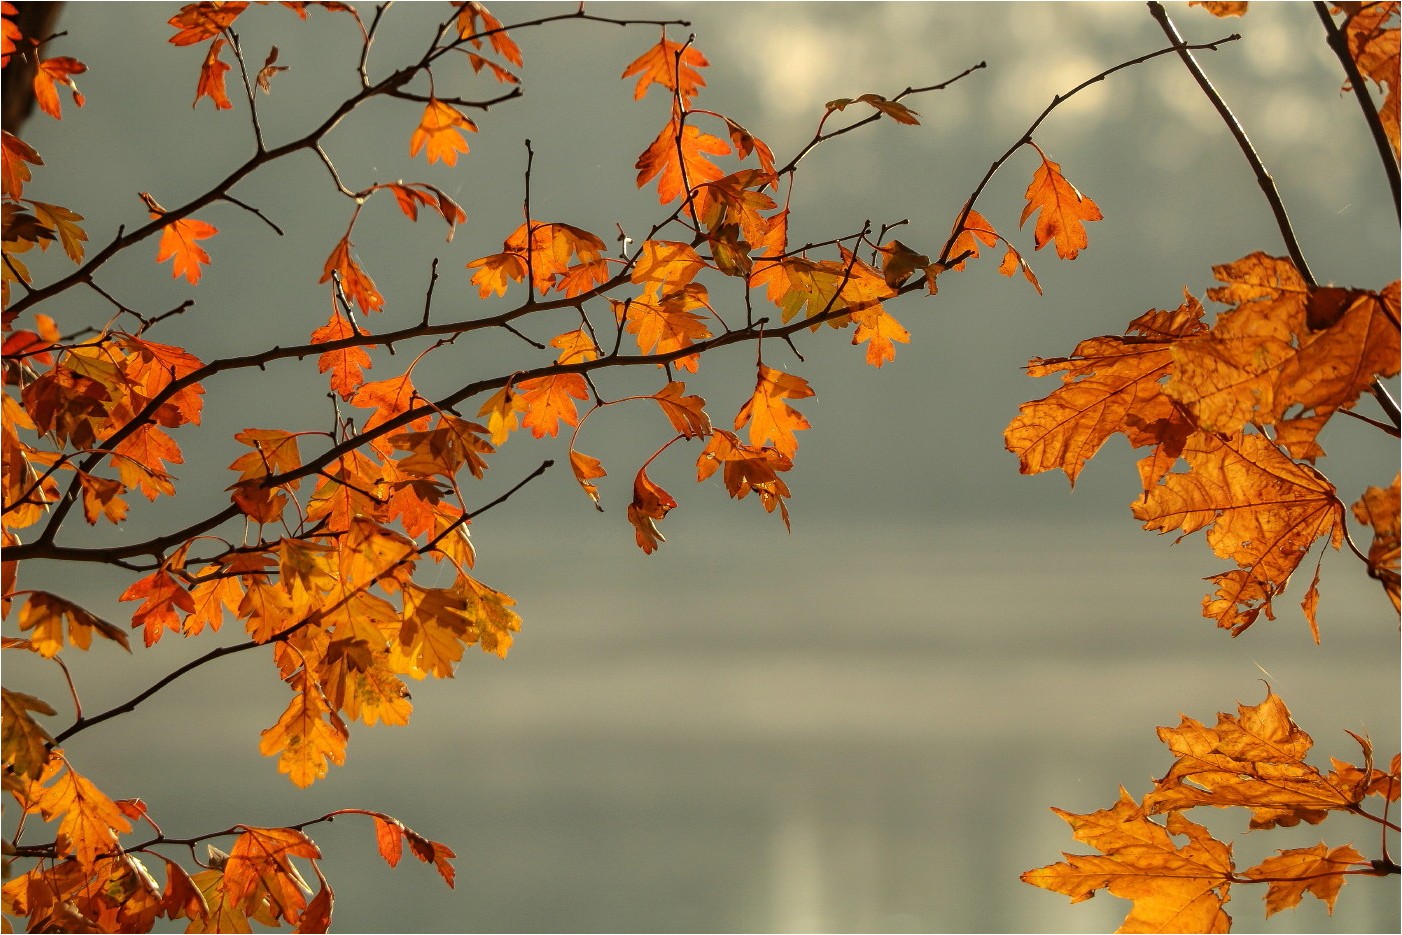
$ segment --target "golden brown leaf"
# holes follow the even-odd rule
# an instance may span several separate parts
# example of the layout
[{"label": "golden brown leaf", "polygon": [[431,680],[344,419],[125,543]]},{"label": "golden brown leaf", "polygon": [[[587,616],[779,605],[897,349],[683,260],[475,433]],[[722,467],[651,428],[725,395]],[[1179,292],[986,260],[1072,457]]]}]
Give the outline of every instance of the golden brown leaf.
[{"label": "golden brown leaf", "polygon": [[32,717],[29,712],[50,716],[57,713],[48,703],[32,695],[0,688],[0,698],[3,702],[3,715],[0,719],[0,727],[3,731],[2,747],[4,763],[18,774],[36,780],[42,773],[48,757],[48,745],[54,741],[49,732]]},{"label": "golden brown leaf", "polygon": [[1050,241],[1055,243],[1058,255],[1062,259],[1073,259],[1089,244],[1083,223],[1101,220],[1102,216],[1096,204],[1073,186],[1062,176],[1059,164],[1051,161],[1038,149],[1042,161],[1025,195],[1027,202],[1020,219],[1020,227],[1033,213],[1039,213],[1034,230],[1035,249],[1039,250]]},{"label": "golden brown leaf", "polygon": [[804,378],[772,369],[760,363],[756,388],[750,400],[744,404],[735,419],[734,427],[737,432],[749,424],[749,437],[751,446],[760,447],[771,441],[780,454],[791,458],[799,445],[793,432],[810,428],[810,423],[783,400],[808,398],[816,395]]},{"label": "golden brown leaf", "polygon": [[1402,608],[1402,599],[1399,595],[1399,482],[1402,476],[1396,477],[1389,488],[1369,487],[1352,508],[1353,515],[1360,522],[1373,528],[1373,539],[1368,552],[1369,575],[1379,581],[1396,609]]},{"label": "golden brown leaf", "polygon": [[684,45],[670,41],[664,34],[657,45],[653,46],[627,66],[620,78],[626,79],[636,74],[640,76],[634,91],[635,100],[642,99],[654,84],[678,95],[682,109],[688,108],[691,101],[707,82],[697,69],[708,66],[708,61],[700,51],[690,44]]},{"label": "golden brown leaf", "polygon": [[426,147],[426,157],[430,164],[441,161],[450,166],[455,166],[459,153],[469,153],[469,146],[461,132],[477,132],[476,124],[452,106],[434,98],[430,98],[419,124],[411,136],[410,145],[411,159]]},{"label": "golden brown leaf", "polygon": [[1331,849],[1321,843],[1310,847],[1286,850],[1241,873],[1245,877],[1270,881],[1265,899],[1267,917],[1284,910],[1296,907],[1307,892],[1325,903],[1331,914],[1341,888],[1346,881],[1345,870],[1371,869],[1371,864],[1351,845],[1343,845]]},{"label": "golden brown leaf", "polygon": [[651,554],[665,538],[656,527],[656,522],[661,520],[678,505],[669,493],[648,478],[645,468],[640,469],[635,478],[633,499],[627,509],[627,520],[634,526],[636,543],[647,554]]},{"label": "golden brown leaf", "polygon": [[[1118,931],[1139,933],[1176,932],[1222,933],[1230,930],[1231,918],[1223,911],[1233,880],[1232,846],[1213,839],[1206,829],[1173,812],[1169,815],[1166,827],[1155,823],[1122,787],[1119,801],[1111,808],[1083,815],[1052,809],[1071,826],[1076,838],[1102,852],[1098,855],[1065,855],[1066,861],[1023,873],[1023,882],[1069,896],[1074,904],[1092,897],[1100,889],[1133,901],[1133,907]],[[1181,845],[1174,842],[1175,836],[1188,839]]]},{"label": "golden brown leaf", "polygon": [[1205,527],[1209,545],[1218,556],[1235,561],[1240,569],[1208,578],[1218,586],[1215,594],[1205,597],[1203,615],[1237,635],[1253,624],[1262,611],[1273,620],[1271,600],[1286,588],[1289,578],[1317,539],[1324,538],[1337,549],[1343,536],[1343,508],[1332,485],[1316,470],[1290,460],[1263,435],[1240,435],[1224,438],[1198,432],[1188,438],[1181,455],[1188,461],[1188,471],[1169,474],[1131,507],[1146,529],[1164,532],[1182,530],[1184,536]]},{"label": "golden brown leaf", "polygon": [[1342,782],[1337,775],[1326,775],[1304,761],[1314,741],[1294,723],[1282,699],[1268,690],[1267,699],[1255,706],[1238,705],[1238,715],[1219,714],[1214,728],[1185,716],[1177,728],[1160,727],[1157,734],[1177,759],[1173,766],[1144,799],[1144,808],[1151,814],[1204,805],[1221,808],[1243,807],[1252,809],[1251,829],[1262,829],[1323,821],[1331,810],[1349,810],[1368,794],[1367,784]]}]

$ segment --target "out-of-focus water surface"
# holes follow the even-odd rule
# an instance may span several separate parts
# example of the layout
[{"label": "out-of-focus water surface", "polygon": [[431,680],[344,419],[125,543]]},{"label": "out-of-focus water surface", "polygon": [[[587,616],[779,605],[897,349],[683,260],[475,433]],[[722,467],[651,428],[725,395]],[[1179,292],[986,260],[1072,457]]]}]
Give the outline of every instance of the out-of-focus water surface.
[{"label": "out-of-focus water surface", "polygon": [[[670,432],[656,414],[615,407],[588,422],[579,447],[606,461],[605,514],[595,514],[564,467],[564,441],[514,436],[464,494],[475,509],[551,457],[556,468],[473,524],[480,580],[519,599],[525,626],[507,661],[472,652],[449,683],[414,683],[415,719],[404,729],[353,727],[347,764],[299,792],[256,749],[289,697],[263,653],[206,665],[134,712],[72,738],[67,752],[111,796],[142,796],[169,835],[192,835],[243,822],[282,826],[349,805],[386,811],[459,853],[456,890],[411,858],[388,869],[362,816],[315,826],[342,931],[1112,931],[1128,905],[1105,894],[1081,905],[1017,882],[1018,873],[1081,850],[1049,806],[1082,813],[1111,806],[1121,783],[1138,798],[1171,763],[1153,728],[1260,702],[1269,683],[1316,741],[1316,764],[1359,756],[1345,729],[1372,736],[1382,761],[1398,749],[1396,615],[1348,552],[1326,556],[1318,648],[1296,608],[1313,560],[1268,620],[1234,640],[1198,616],[1205,576],[1227,569],[1196,536],[1178,545],[1136,529],[1125,504],[1139,493],[1131,454],[1115,439],[1069,491],[1062,476],[1021,477],[999,434],[1021,402],[1052,390],[1021,375],[1030,356],[1053,356],[1212,285],[1211,266],[1280,247],[1279,232],[1242,157],[1183,67],[1168,56],[1093,86],[1040,127],[1037,140],[1105,214],[1074,264],[1034,251],[1016,221],[1036,156],[1020,152],[982,197],[980,210],[1034,262],[1047,295],[995,273],[996,255],[941,278],[939,296],[892,304],[913,340],[879,373],[838,333],[800,342],[804,361],[766,342],[765,361],[809,378],[816,390],[792,478],[794,534],[750,500],[732,504],[714,477],[701,487],[681,444],[648,469],[682,504],[662,524],[669,542],[645,558],[622,516],[634,472]],[[600,4],[612,16],[687,17],[712,65],[699,104],[736,118],[788,157],[809,140],[826,100],[940,82],[985,59],[989,68],[917,102],[922,127],[875,125],[833,140],[805,158],[792,194],[796,243],[908,218],[897,235],[922,252],[936,250],[981,175],[1059,91],[1166,42],[1139,4]],[[430,255],[443,257],[433,320],[498,313],[517,297],[480,303],[464,269],[520,225],[525,137],[535,141],[532,213],[609,236],[619,222],[636,238],[659,218],[654,192],[633,190],[634,160],[666,120],[665,100],[636,101],[619,75],[658,30],[575,23],[517,33],[527,61],[527,95],[486,113],[456,169],[406,161],[416,108],[376,107],[336,128],[327,149],[354,187],[395,178],[432,181],[463,203],[471,218],[454,240],[371,202],[355,227],[357,251],[388,303],[366,326],[381,332],[420,320]],[[62,52],[87,61],[87,108],[25,127],[44,160],[32,193],[84,213],[94,244],[145,218],[138,189],[173,205],[201,191],[251,151],[245,111],[189,110],[200,55],[165,43],[168,32],[147,4],[68,4]],[[1172,12],[1192,40],[1246,35],[1201,58],[1240,114],[1284,192],[1320,280],[1375,289],[1397,278],[1396,227],[1376,161],[1308,4],[1258,5],[1230,24],[1176,6]],[[329,311],[320,269],[354,209],[310,156],[235,191],[286,229],[286,238],[231,204],[200,216],[222,228],[199,290],[150,272],[150,254],[103,267],[103,287],[150,312],[199,301],[148,336],[211,359],[304,341]],[[186,455],[176,507],[135,505],[125,528],[65,529],[61,542],[92,545],[165,533],[224,507],[241,428],[331,429],[325,382],[309,361],[210,380],[203,426],[177,432]],[[355,84],[353,24],[315,12],[307,25],[274,5],[240,20],[245,47],[292,65],[260,106],[273,145],[305,129]],[[1397,881],[1354,878],[1330,920],[1316,899],[1266,922],[1255,887],[1236,886],[1229,908],[1240,931],[1399,931]],[[88,714],[124,701],[182,662],[241,636],[228,632],[121,656],[107,646],[69,656]],[[1334,420],[1321,464],[1347,502],[1396,473],[1397,443],[1357,422]],[[1244,814],[1200,815],[1248,866],[1278,848],[1350,841],[1378,857],[1376,826],[1336,814],[1319,827],[1246,834]],[[525,343],[477,336],[430,355],[414,372],[428,395],[541,360]],[[22,570],[21,587],[50,588],[121,624],[133,609],[113,600],[137,575],[39,566]],[[754,383],[754,349],[709,356],[687,385],[726,426]],[[375,42],[373,70],[418,54],[437,4],[394,7]],[[5,684],[61,704],[68,692],[55,670],[5,659]],[[112,309],[95,295],[65,307],[64,329],[105,322]],[[663,375],[632,367],[605,395],[654,392]],[[436,70],[439,93],[483,94],[468,71]],[[418,349],[376,354],[372,380],[400,375]],[[575,6],[490,5],[508,23]],[[715,302],[728,315],[741,299],[718,283]],[[564,324],[531,325],[542,344]]]}]

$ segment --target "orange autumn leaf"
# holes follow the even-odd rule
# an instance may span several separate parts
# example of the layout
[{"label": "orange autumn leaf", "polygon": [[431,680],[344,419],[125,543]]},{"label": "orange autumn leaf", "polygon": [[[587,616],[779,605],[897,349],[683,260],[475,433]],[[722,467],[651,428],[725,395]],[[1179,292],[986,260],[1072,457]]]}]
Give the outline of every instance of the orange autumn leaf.
[{"label": "orange autumn leaf", "polygon": [[[659,296],[657,283],[649,283],[643,295],[624,303],[611,301],[616,315],[625,318],[627,333],[635,335],[639,350],[644,354],[671,354],[712,336],[704,317],[693,310],[708,308],[706,288],[698,283],[691,283],[677,291]],[[695,353],[673,359],[672,365],[695,373],[699,357]]]},{"label": "orange autumn leaf", "polygon": [[1189,0],[1189,6],[1197,6],[1217,17],[1239,17],[1246,14],[1248,3],[1244,0]]},{"label": "orange autumn leaf", "polygon": [[[509,37],[500,20],[491,14],[483,4],[474,0],[459,4],[457,23],[460,38],[469,40],[475,48],[481,48],[482,40],[478,34],[490,32],[489,41],[494,51],[511,63],[519,67],[523,65],[523,57],[517,44]],[[514,76],[502,75],[503,70],[492,69],[499,80],[508,83],[515,83]],[[479,59],[474,56],[472,62],[475,71],[480,71]]]},{"label": "orange autumn leaf", "polygon": [[409,843],[411,853],[421,861],[434,864],[440,874],[451,888],[454,884],[455,872],[449,860],[457,855],[445,845],[431,841],[409,828],[400,821],[382,813],[371,813],[375,823],[377,847],[383,859],[392,867],[396,867],[402,856],[404,841]]},{"label": "orange autumn leaf", "polygon": [[234,903],[245,902],[256,892],[264,894],[272,916],[294,924],[298,922],[307,904],[305,894],[311,890],[289,858],[300,857],[315,860],[322,856],[320,850],[303,832],[290,828],[262,828],[242,826],[242,832],[231,847],[224,868],[224,890],[227,898]]},{"label": "orange autumn leaf", "polygon": [[321,688],[302,670],[289,680],[294,692],[292,700],[275,725],[262,732],[259,748],[263,756],[279,756],[279,771],[288,775],[294,784],[303,788],[326,776],[329,764],[344,764],[348,732],[343,721],[328,705]]},{"label": "orange autumn leaf", "polygon": [[167,40],[177,46],[191,45],[217,36],[233,22],[248,6],[248,2],[198,2],[183,6],[178,13],[167,21],[178,32]]},{"label": "orange autumn leaf", "polygon": [[633,498],[627,509],[627,520],[634,526],[636,543],[647,554],[651,554],[666,539],[657,528],[656,523],[664,518],[677,504],[670,494],[649,478],[644,467],[640,469],[635,478]]},{"label": "orange autumn leaf", "polygon": [[439,214],[448,226],[447,241],[452,241],[457,225],[467,220],[467,215],[460,205],[440,189],[426,183],[388,183],[376,188],[387,188],[393,193],[400,208],[412,221],[418,221],[418,208],[422,205]]},{"label": "orange autumn leaf", "polygon": [[1368,574],[1381,583],[1395,610],[1402,607],[1402,598],[1399,594],[1399,483],[1402,477],[1396,477],[1389,488],[1369,487],[1351,509],[1357,521],[1373,528],[1373,539],[1368,551]]},{"label": "orange autumn leaf", "polygon": [[573,427],[578,425],[579,416],[575,400],[589,399],[588,388],[583,376],[577,373],[561,373],[522,381],[516,385],[524,414],[521,425],[532,430],[533,437],[554,436],[558,434],[560,421]]},{"label": "orange autumn leaf", "polygon": [[19,617],[19,630],[32,632],[30,638],[31,648],[46,658],[53,658],[64,646],[63,632],[66,623],[68,636],[66,644],[85,651],[90,647],[94,633],[117,643],[130,652],[126,635],[118,628],[62,597],[43,591],[36,591],[29,594]]},{"label": "orange autumn leaf", "polygon": [[746,446],[732,433],[717,429],[712,434],[697,463],[697,480],[704,481],[718,469],[723,469],[723,481],[731,498],[742,499],[754,491],[767,513],[778,509],[787,529],[790,523],[786,500],[792,494],[786,484],[778,475],[792,469],[792,460],[772,447]]},{"label": "orange autumn leaf", "polygon": [[[1071,826],[1076,839],[1099,850],[1097,855],[1064,854],[1067,860],[1021,874],[1023,882],[1069,896],[1074,904],[1090,898],[1102,889],[1134,903],[1118,932],[1187,932],[1222,933],[1230,930],[1231,919],[1223,909],[1235,876],[1230,845],[1214,840],[1206,829],[1175,812],[1169,814],[1166,826],[1155,823],[1122,787],[1119,800],[1110,808],[1083,815],[1052,809]],[[1184,838],[1182,845],[1173,839]]]},{"label": "orange autumn leaf", "polygon": [[197,92],[192,107],[197,106],[201,97],[210,97],[217,109],[231,109],[233,105],[227,96],[225,76],[231,67],[219,58],[220,51],[226,43],[225,39],[220,38],[211,43],[202,67],[197,85]]},{"label": "orange autumn leaf", "polygon": [[42,157],[26,143],[6,130],[0,132],[0,139],[4,143],[0,148],[0,166],[4,166],[0,173],[0,184],[5,196],[18,199],[23,193],[24,183],[31,179],[30,165],[43,165]]},{"label": "orange autumn leaf", "polygon": [[[364,370],[372,367],[372,361],[367,351],[362,346],[349,346],[341,349],[323,352],[318,359],[318,372],[331,372],[330,387],[344,400],[349,400],[356,390],[364,381]],[[326,325],[312,332],[310,339],[313,344],[328,343],[354,337],[355,332],[339,310],[334,310]]]},{"label": "orange autumn leaf", "polygon": [[1020,227],[1034,214],[1038,214],[1034,230],[1035,249],[1039,250],[1050,241],[1055,243],[1058,255],[1061,259],[1073,259],[1089,244],[1083,223],[1101,220],[1102,216],[1096,204],[1067,181],[1061,173],[1059,164],[1051,161],[1038,149],[1042,161],[1025,195],[1027,202],[1020,219]]},{"label": "orange autumn leaf", "polygon": [[1189,463],[1186,471],[1169,473],[1132,504],[1133,515],[1148,529],[1164,532],[1181,530],[1184,536],[1205,528],[1208,543],[1217,556],[1235,561],[1239,569],[1209,577],[1217,590],[1203,599],[1203,615],[1238,635],[1252,625],[1262,612],[1274,620],[1272,600],[1288,586],[1289,578],[1319,538],[1338,549],[1343,537],[1343,507],[1332,485],[1316,470],[1290,460],[1263,435],[1238,435],[1225,438],[1197,432],[1188,438],[1180,455]]},{"label": "orange autumn leaf", "polygon": [[977,210],[969,209],[961,227],[951,241],[948,253],[950,259],[964,257],[949,267],[953,270],[964,270],[968,260],[978,258],[980,254],[980,244],[989,247],[996,246],[999,238],[992,225]]},{"label": "orange autumn leaf", "polygon": [[58,84],[69,88],[76,106],[83,107],[84,97],[78,90],[71,76],[85,72],[88,68],[82,62],[70,57],[55,57],[40,61],[33,80],[35,101],[44,112],[57,119],[61,119],[61,107],[57,89]]},{"label": "orange autumn leaf", "polygon": [[410,140],[410,157],[417,156],[420,151],[426,148],[426,157],[430,164],[441,161],[450,166],[455,166],[459,153],[469,153],[469,146],[460,131],[477,132],[477,125],[450,105],[431,97],[421,119]]},{"label": "orange autumn leaf", "polygon": [[1290,260],[1257,253],[1231,264],[1214,267],[1214,275],[1227,285],[1209,290],[1210,298],[1235,307],[1219,316],[1211,331],[1174,345],[1175,375],[1165,391],[1191,409],[1205,429],[1230,434],[1249,424],[1284,425],[1308,429],[1283,439],[1297,457],[1317,457],[1313,439],[1325,420],[1339,409],[1351,409],[1375,378],[1398,374],[1399,346],[1399,286],[1395,281],[1380,293],[1330,288],[1310,289]]},{"label": "orange autumn leaf", "polygon": [[175,613],[176,608],[190,614],[195,608],[189,593],[163,567],[136,582],[125,590],[119,598],[120,601],[143,600],[132,617],[132,628],[144,627],[144,641],[147,646],[154,645],[167,630],[179,632],[181,628],[180,622]]},{"label": "orange autumn leaf", "polygon": [[[724,174],[721,168],[709,160],[706,156],[730,154],[732,148],[723,140],[705,133],[689,123],[678,129],[678,120],[675,115],[663,129],[656,139],[639,157],[635,166],[638,171],[637,187],[642,188],[655,177],[658,181],[659,202],[665,205],[703,184],[721,179]],[[694,209],[702,215],[707,209],[710,199],[702,188],[694,200]]]},{"label": "orange autumn leaf", "polygon": [[794,432],[809,428],[810,424],[803,416],[784,401],[807,398],[815,395],[809,384],[802,377],[777,371],[761,364],[755,391],[736,416],[734,427],[738,432],[748,424],[750,444],[756,448],[772,441],[776,450],[787,457],[792,457],[798,446]]},{"label": "orange autumn leaf", "polygon": [[[1164,472],[1176,460],[1194,426],[1165,393],[1161,383],[1173,368],[1172,346],[1182,338],[1204,331],[1201,303],[1187,294],[1183,305],[1171,312],[1150,311],[1131,322],[1124,336],[1104,336],[1081,341],[1068,358],[1033,358],[1028,365],[1028,376],[1042,377],[1060,373],[1063,385],[1046,397],[1023,404],[1004,434],[1006,448],[1019,457],[1021,473],[1032,474],[1055,469],[1064,471],[1073,487],[1083,467],[1113,434],[1123,434],[1134,448],[1153,446],[1167,456]],[[1146,485],[1157,481],[1161,474],[1146,479]]]},{"label": "orange autumn leaf", "polygon": [[1284,850],[1241,873],[1245,877],[1267,881],[1269,885],[1265,899],[1267,916],[1298,906],[1305,894],[1309,893],[1324,902],[1331,913],[1346,878],[1345,871],[1372,870],[1372,864],[1349,844],[1331,848],[1321,843],[1310,847]]},{"label": "orange autumn leaf", "polygon": [[674,429],[686,438],[699,438],[708,435],[712,429],[710,420],[703,408],[705,401],[701,396],[685,396],[685,383],[678,381],[672,381],[650,398],[656,400]]},{"label": "orange autumn leaf", "polygon": [[626,79],[636,74],[640,76],[634,90],[634,100],[642,99],[654,84],[678,95],[682,109],[688,108],[692,100],[707,82],[697,69],[707,67],[709,63],[702,53],[692,45],[672,42],[664,34],[659,42],[628,65],[620,77]]},{"label": "orange autumn leaf", "polygon": [[371,279],[351,254],[353,244],[349,239],[349,230],[337,243],[324,265],[322,276],[318,283],[325,283],[332,280],[333,273],[339,277],[340,284],[347,300],[357,305],[365,312],[378,312],[383,308],[384,300]]},{"label": "orange autumn leaf", "polygon": [[[204,267],[210,264],[211,258],[197,242],[215,236],[219,229],[205,222],[190,218],[183,218],[164,225],[158,248],[156,262],[173,259],[172,278],[178,278],[183,275],[192,285],[198,284]],[[152,219],[160,218],[166,211],[147,193],[141,192],[140,195],[150,210]]]},{"label": "orange autumn leaf", "polygon": [[569,452],[571,469],[579,485],[595,504],[596,508],[602,511],[598,489],[591,481],[607,474],[600,460],[571,448]]},{"label": "orange autumn leaf", "polygon": [[50,755],[49,764],[37,783],[40,788],[31,806],[47,822],[60,818],[57,834],[57,852],[62,856],[73,856],[81,868],[91,869],[101,855],[114,851],[118,846],[118,835],[132,831],[131,825],[114,802],[95,785],[72,769],[56,748]]},{"label": "orange autumn leaf", "polygon": [[[1238,715],[1220,714],[1213,728],[1185,715],[1177,728],[1160,727],[1157,734],[1176,758],[1175,764],[1144,799],[1144,808],[1151,814],[1200,806],[1251,808],[1251,829],[1291,827],[1302,821],[1318,825],[1333,811],[1349,811],[1371,793],[1371,775],[1351,776],[1337,771],[1326,774],[1304,761],[1314,741],[1294,723],[1284,702],[1268,689],[1266,700],[1255,706],[1238,705]],[[1347,766],[1335,760],[1336,767]]]},{"label": "orange autumn leaf", "polygon": [[0,701],[3,705],[3,714],[0,718],[0,726],[3,730],[3,758],[5,765],[21,776],[35,780],[42,774],[53,739],[49,732],[30,716],[31,711],[40,715],[51,716],[57,712],[48,703],[34,696],[5,688],[0,690]]}]

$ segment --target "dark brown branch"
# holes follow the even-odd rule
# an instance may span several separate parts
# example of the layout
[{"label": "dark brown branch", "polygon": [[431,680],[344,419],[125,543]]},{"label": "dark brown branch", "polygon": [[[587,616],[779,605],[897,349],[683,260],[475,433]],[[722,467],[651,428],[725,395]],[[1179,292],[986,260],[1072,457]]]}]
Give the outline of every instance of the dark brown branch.
[{"label": "dark brown branch", "polygon": [[1318,283],[1309,267],[1290,221],[1282,199],[1270,174],[1267,170],[1242,126],[1197,62],[1191,51],[1192,47],[1186,44],[1160,3],[1150,0],[1147,6],[1163,31],[1173,44],[1183,62],[1231,132],[1252,169],[1273,213],[1290,257],[1310,288],[1317,288]]},{"label": "dark brown branch", "polygon": [[[1055,95],[1050,103],[1034,120],[1022,136],[1010,146],[1006,152],[991,164],[960,212],[952,231],[941,252],[938,262],[946,268],[957,263],[951,262],[949,255],[954,243],[962,231],[969,212],[997,171],[1023,146],[1031,143],[1033,134],[1055,109],[1081,91],[1120,71],[1143,63],[1158,57],[1178,51],[1179,46],[1172,46],[1122,62],[1084,81],[1066,93]],[[1216,51],[1220,45],[1241,39],[1240,34],[1233,34],[1213,42],[1184,46],[1188,49]]]},{"label": "dark brown branch", "polygon": [[1314,6],[1326,32],[1328,43],[1343,67],[1365,119],[1384,167],[1391,191],[1395,211],[1402,218],[1402,181],[1399,177],[1399,167],[1393,148],[1384,128],[1375,104],[1355,60],[1348,47],[1347,39],[1337,26],[1327,4],[1315,1]]}]

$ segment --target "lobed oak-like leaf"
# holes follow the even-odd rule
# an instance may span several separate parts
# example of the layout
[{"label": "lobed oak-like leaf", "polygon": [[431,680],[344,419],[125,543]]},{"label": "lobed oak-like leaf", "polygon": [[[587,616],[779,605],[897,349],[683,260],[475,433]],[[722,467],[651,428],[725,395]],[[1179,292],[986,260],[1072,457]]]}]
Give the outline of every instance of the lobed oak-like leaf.
[{"label": "lobed oak-like leaf", "polygon": [[682,109],[688,108],[692,100],[706,83],[698,69],[710,65],[703,54],[692,45],[672,42],[663,34],[658,44],[650,48],[627,66],[620,78],[626,79],[634,75],[640,75],[634,91],[634,100],[642,99],[653,85],[658,85],[678,96]]},{"label": "lobed oak-like leaf", "polygon": [[50,716],[57,713],[48,703],[32,695],[8,689],[0,689],[0,699],[3,703],[3,715],[0,719],[0,747],[6,767],[22,777],[37,779],[42,773],[48,759],[49,745],[53,743],[52,735],[31,716],[30,712]]},{"label": "lobed oak-like leaf", "polygon": [[431,97],[410,140],[410,157],[417,156],[420,150],[426,150],[426,158],[430,164],[441,161],[450,166],[455,166],[459,153],[469,153],[469,147],[462,132],[477,132],[477,125],[453,106]]},{"label": "lobed oak-like leaf", "polygon": [[710,195],[697,187],[724,177],[724,171],[706,157],[731,154],[731,147],[725,141],[705,133],[692,124],[679,125],[679,117],[674,115],[655,140],[639,157],[635,166],[638,171],[637,187],[641,188],[657,177],[659,202],[665,205],[693,190],[697,190],[691,204],[698,214],[705,214],[710,203]]},{"label": "lobed oak-like leaf", "polygon": [[42,111],[57,119],[61,119],[61,105],[57,90],[57,85],[63,85],[69,88],[76,106],[83,107],[84,97],[78,91],[72,75],[84,73],[88,68],[85,64],[71,57],[61,56],[45,59],[39,62],[33,80],[33,88],[36,102]]},{"label": "lobed oak-like leaf", "polygon": [[[372,360],[364,347],[353,345],[336,350],[327,351],[318,356],[318,372],[331,372],[330,387],[344,400],[349,400],[364,381],[363,371],[372,367]],[[356,332],[338,309],[334,309],[328,323],[312,332],[310,339],[312,343],[329,343],[355,337]]]},{"label": "lobed oak-like leaf", "polygon": [[792,469],[792,460],[774,448],[744,445],[733,433],[717,429],[712,432],[711,437],[697,461],[697,480],[704,481],[720,468],[726,489],[732,498],[742,499],[752,492],[757,495],[766,512],[773,512],[778,509],[787,529],[790,523],[786,499],[792,495],[785,482],[777,475]]},{"label": "lobed oak-like leaf", "polygon": [[1349,844],[1331,848],[1321,843],[1310,847],[1285,850],[1242,872],[1242,876],[1269,882],[1265,900],[1267,917],[1284,910],[1296,907],[1307,892],[1325,903],[1331,913],[1346,878],[1345,873],[1350,870],[1371,869],[1371,863]]},{"label": "lobed oak-like leaf", "polygon": [[1066,260],[1073,259],[1089,244],[1083,224],[1102,219],[1102,215],[1096,204],[1067,181],[1061,173],[1059,164],[1051,161],[1038,149],[1042,161],[1025,195],[1027,202],[1019,221],[1020,227],[1035,213],[1037,217],[1034,229],[1035,248],[1039,250],[1049,242],[1054,242],[1059,257]]},{"label": "lobed oak-like leaf", "polygon": [[63,631],[67,625],[67,644],[77,649],[86,650],[90,648],[94,633],[116,643],[129,651],[127,636],[117,627],[101,619],[77,605],[57,595],[42,590],[28,593],[24,606],[20,612],[18,625],[21,631],[32,631],[30,638],[31,648],[46,658],[53,658],[64,646]]},{"label": "lobed oak-like leaf", "polygon": [[814,397],[814,391],[804,378],[772,369],[760,363],[756,388],[750,400],[744,404],[736,417],[734,427],[738,431],[749,425],[750,446],[760,447],[772,441],[776,450],[785,457],[792,457],[798,446],[794,432],[809,428],[810,424],[803,416],[784,401]]},{"label": "lobed oak-like leaf", "polygon": [[[303,669],[289,680],[295,694],[275,725],[262,732],[259,748],[263,756],[279,756],[279,771],[286,774],[295,785],[304,788],[327,775],[329,764],[344,764],[348,732],[343,721],[328,704],[321,688]],[[257,870],[250,868],[247,879],[252,879]]]},{"label": "lobed oak-like leaf", "polygon": [[640,469],[635,478],[633,498],[627,509],[627,519],[634,526],[636,543],[646,554],[652,554],[665,539],[655,524],[664,518],[677,504],[670,494],[649,478],[645,468]]},{"label": "lobed oak-like leaf", "polygon": [[167,41],[178,46],[190,45],[216,37],[225,29],[250,5],[246,2],[198,2],[183,6],[178,13],[166,22],[178,31]]},{"label": "lobed oak-like leaf", "polygon": [[350,232],[348,231],[337,243],[324,265],[320,283],[331,281],[334,274],[338,276],[340,285],[349,301],[353,302],[366,312],[378,312],[383,308],[384,300],[372,280],[352,255],[353,243],[349,240]]},{"label": "lobed oak-like leaf", "polygon": [[199,100],[203,97],[209,97],[217,109],[232,109],[233,105],[227,94],[225,79],[226,74],[231,67],[220,59],[220,51],[226,43],[226,39],[218,38],[211,43],[202,66],[197,84],[196,94],[192,107],[198,106]]},{"label": "lobed oak-like leaf", "polygon": [[81,868],[90,871],[100,856],[118,849],[118,835],[132,831],[132,827],[116,804],[95,785],[72,769],[58,749],[51,751],[49,763],[35,785],[35,797],[26,806],[26,811],[37,811],[46,822],[58,819],[57,849],[58,855],[74,857]]},{"label": "lobed oak-like leaf", "polygon": [[[172,278],[185,277],[193,286],[199,283],[204,267],[212,263],[209,254],[199,245],[198,241],[211,238],[218,233],[218,228],[205,222],[190,218],[183,218],[166,224],[162,229],[162,234],[158,247],[156,262],[160,263],[168,259],[173,260]],[[139,193],[151,211],[151,218],[159,218],[166,212],[148,193]]]}]

